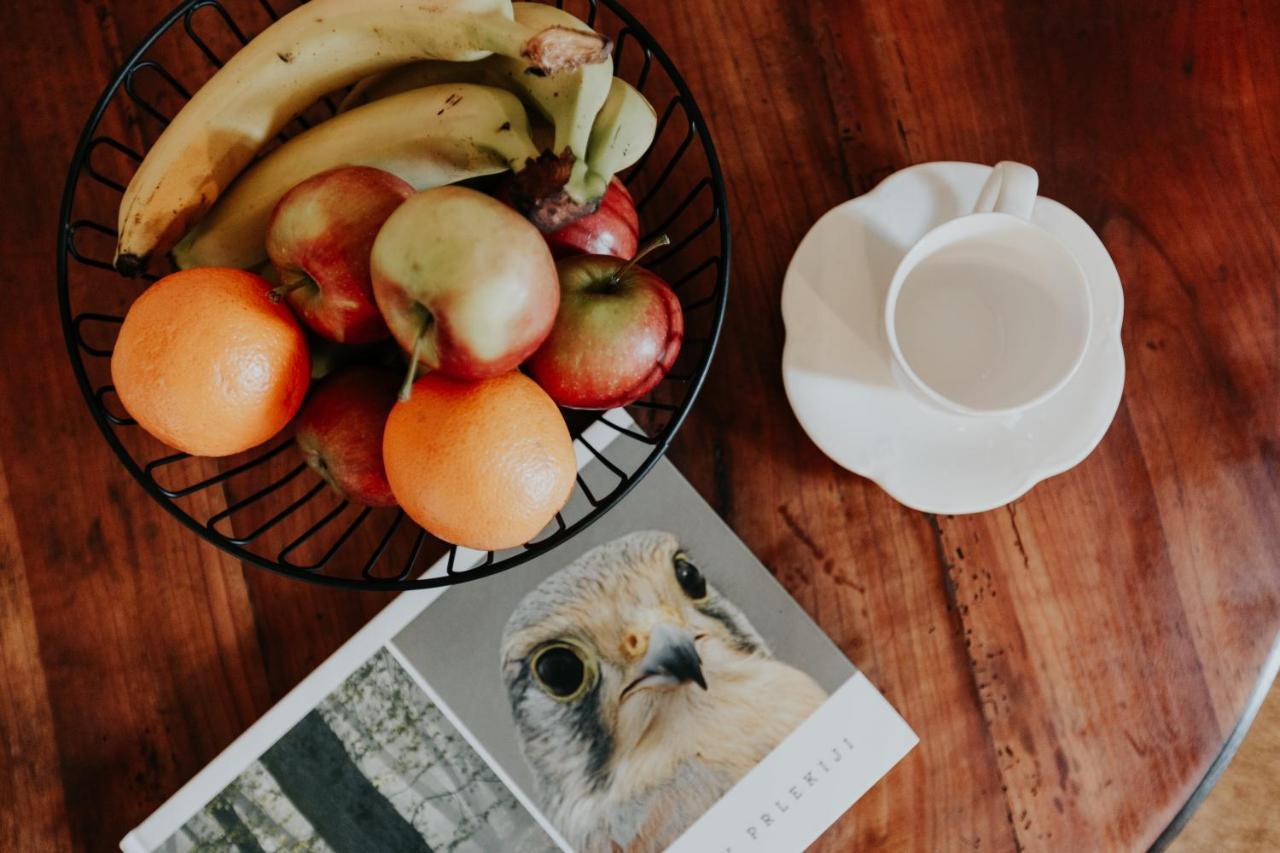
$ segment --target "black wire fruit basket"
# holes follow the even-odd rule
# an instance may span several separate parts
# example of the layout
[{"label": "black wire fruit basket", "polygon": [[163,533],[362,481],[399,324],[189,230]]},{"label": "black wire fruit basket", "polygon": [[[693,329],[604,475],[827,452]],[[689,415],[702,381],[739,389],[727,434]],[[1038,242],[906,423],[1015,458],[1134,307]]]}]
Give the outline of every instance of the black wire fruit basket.
[{"label": "black wire fruit basket", "polygon": [[[59,303],[67,345],[80,390],[109,445],[146,492],[192,531],[241,560],[295,578],[355,589],[396,590],[443,586],[493,575],[528,561],[572,537],[617,504],[660,459],[688,413],[707,374],[723,320],[728,287],[730,242],[724,183],[710,135],[688,86],[654,37],[616,0],[560,0],[556,3],[614,40],[615,73],[644,93],[659,114],[653,146],[622,178],[636,199],[643,239],[667,233],[671,244],[643,261],[674,286],[684,309],[686,330],[681,356],[663,382],[624,412],[564,412],[580,455],[598,475],[589,483],[580,470],[572,501],[534,541],[507,551],[475,554],[432,537],[396,509],[369,509],[344,500],[302,461],[289,430],[259,448],[221,460],[175,453],[141,430],[118,403],[110,378],[111,347],[129,305],[146,286],[171,270],[167,259],[155,259],[137,279],[120,276],[112,267],[116,214],[122,192],[148,147],[192,94],[240,46],[296,4],[288,0],[189,0],[173,10],[131,54],[105,88],[79,140],[70,166],[61,209],[57,265]],[[334,114],[342,92],[313,105],[282,132],[278,142]],[[445,570],[422,575],[443,556]]]}]

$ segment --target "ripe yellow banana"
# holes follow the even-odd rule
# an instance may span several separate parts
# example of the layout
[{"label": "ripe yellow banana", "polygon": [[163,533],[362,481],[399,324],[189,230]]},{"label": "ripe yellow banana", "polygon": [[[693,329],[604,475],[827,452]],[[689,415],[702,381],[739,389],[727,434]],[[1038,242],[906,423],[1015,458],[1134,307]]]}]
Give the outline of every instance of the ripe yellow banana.
[{"label": "ripe yellow banana", "polygon": [[505,90],[472,84],[446,84],[409,91],[342,113],[289,140],[243,173],[202,219],[172,250],[178,267],[217,266],[249,268],[266,260],[265,237],[273,207],[289,189],[311,176],[341,165],[370,165],[394,173],[420,190],[510,169],[520,170],[539,153],[531,137],[527,114],[519,99]]},{"label": "ripe yellow banana", "polygon": [[[457,82],[472,82],[504,88],[521,97],[529,107],[554,127],[553,154],[560,155],[567,149],[575,156],[569,178],[564,190],[574,202],[587,203],[601,198],[608,182],[590,174],[587,159],[588,143],[596,116],[610,92],[613,69],[611,61],[582,65],[572,71],[552,76],[543,76],[526,60],[496,54],[476,62],[463,63],[434,60],[414,63],[368,78],[355,86],[344,100],[341,109],[345,110],[397,93],[428,85]],[[586,25],[570,13],[543,3],[516,2],[512,4],[515,22],[539,30],[556,27],[585,30]]]},{"label": "ripe yellow banana", "polygon": [[607,184],[614,175],[635,164],[653,142],[657,124],[656,112],[645,96],[621,78],[613,78],[608,96],[596,117],[589,138],[586,158],[592,179]]},{"label": "ripe yellow banana", "polygon": [[[607,96],[595,116],[585,144],[585,156],[579,153],[584,147],[573,147],[575,169],[584,162],[587,170],[580,184],[589,188],[584,199],[574,198],[565,182],[570,173],[558,174],[565,162],[544,157],[536,174],[531,170],[512,187],[513,200],[543,231],[551,231],[594,209],[612,176],[636,163],[653,142],[657,124],[656,112],[645,96],[621,78],[612,78]],[[493,58],[477,63],[429,62],[405,66],[363,81],[355,87],[344,102],[343,110],[444,78],[483,79],[523,93],[491,70]],[[535,104],[536,110],[544,115],[549,111]],[[533,101],[533,95],[524,95],[527,101]],[[561,128],[557,123],[557,140]]]},{"label": "ripe yellow banana", "polygon": [[515,21],[509,0],[312,0],[276,21],[231,58],[178,113],[147,154],[127,188],[120,207],[115,265],[124,274],[136,274],[152,252],[166,248],[190,227],[253,157],[289,120],[325,94],[389,68],[424,59],[473,61],[494,53],[524,58],[545,74],[556,74],[607,58],[611,45],[607,38],[589,30],[559,26],[541,30]]}]

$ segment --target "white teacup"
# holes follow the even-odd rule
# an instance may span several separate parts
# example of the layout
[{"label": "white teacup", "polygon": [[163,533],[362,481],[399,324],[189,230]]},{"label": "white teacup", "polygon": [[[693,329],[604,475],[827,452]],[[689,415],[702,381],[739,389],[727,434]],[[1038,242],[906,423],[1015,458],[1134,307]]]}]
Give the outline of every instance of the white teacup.
[{"label": "white teacup", "polygon": [[1076,258],[1054,235],[1029,221],[1038,188],[1038,175],[1031,167],[1006,160],[996,165],[981,191],[973,213],[949,221],[928,232],[908,252],[897,267],[887,294],[884,323],[893,357],[902,374],[925,397],[948,410],[971,415],[1006,415],[1020,412],[1052,396],[1074,375],[1086,352],[1092,324],[1092,303],[1085,274]]}]

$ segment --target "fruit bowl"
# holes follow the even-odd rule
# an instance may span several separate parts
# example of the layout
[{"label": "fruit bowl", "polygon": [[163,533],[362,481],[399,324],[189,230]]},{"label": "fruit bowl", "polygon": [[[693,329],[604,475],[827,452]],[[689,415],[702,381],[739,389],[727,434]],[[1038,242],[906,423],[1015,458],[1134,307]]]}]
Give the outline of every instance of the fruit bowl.
[{"label": "fruit bowl", "polygon": [[[189,0],[171,11],[131,54],[105,88],[75,148],[62,201],[57,262],[59,304],[69,355],[80,389],[109,446],[148,494],[192,531],[241,560],[295,578],[347,588],[393,590],[443,586],[492,575],[526,562],[575,535],[617,504],[662,456],[691,407],[709,368],[723,320],[729,273],[729,232],[724,184],[712,142],[693,96],[671,60],[645,28],[617,0],[570,0],[556,3],[614,40],[615,73],[644,93],[658,112],[658,128],[652,148],[622,176],[635,198],[644,236],[668,234],[672,243],[644,261],[676,289],[685,315],[685,341],[680,357],[663,381],[624,412],[564,411],[580,459],[591,460],[606,480],[578,477],[573,499],[542,533],[519,548],[476,554],[431,537],[397,509],[370,509],[343,500],[302,460],[290,429],[258,448],[220,460],[174,452],[146,434],[125,414],[111,384],[109,356],[125,312],[144,286],[173,270],[168,258],[155,258],[137,279],[120,276],[112,267],[116,214],[123,190],[146,151],[182,104],[233,52],[295,4],[289,0]],[[334,114],[344,92],[333,92],[290,123],[280,141]],[[447,570],[422,576],[441,557]]]}]

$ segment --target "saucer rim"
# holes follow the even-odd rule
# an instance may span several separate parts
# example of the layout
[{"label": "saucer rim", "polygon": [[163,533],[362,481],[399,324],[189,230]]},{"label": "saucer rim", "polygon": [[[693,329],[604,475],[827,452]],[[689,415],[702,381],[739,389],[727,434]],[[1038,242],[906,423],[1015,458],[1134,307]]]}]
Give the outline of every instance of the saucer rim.
[{"label": "saucer rim", "polygon": [[[1111,404],[1099,407],[1100,412],[1111,409],[1080,445],[1080,450],[1058,465],[1031,467],[1017,484],[1006,491],[1006,496],[976,504],[969,502],[920,500],[921,496],[906,497],[884,480],[884,472],[877,474],[846,465],[814,433],[804,412],[807,408],[798,407],[792,387],[794,368],[788,368],[792,332],[786,311],[782,310],[784,337],[781,368],[784,389],[790,408],[809,439],[830,459],[841,467],[874,483],[900,504],[914,510],[934,515],[963,515],[987,512],[1007,505],[1019,499],[1040,483],[1076,467],[1096,449],[1114,422],[1122,400],[1127,368],[1121,335],[1124,310],[1123,285],[1109,253],[1105,252],[1114,269],[1115,295],[1118,301],[1112,328],[1098,328],[1085,352],[1096,346],[1102,349],[1100,355],[1103,361],[1111,364],[1111,372],[1117,377],[1115,397]],[[825,212],[809,227],[788,264],[779,298],[780,308],[785,303],[793,266],[804,241],[823,219],[876,194],[886,194],[893,179],[911,172],[975,166],[988,169],[993,167],[962,161],[930,161],[909,166],[889,174],[870,190],[840,203]],[[1037,195],[1037,201],[1050,202],[1080,220],[1100,244],[1102,239],[1077,213],[1053,199]],[[908,394],[907,389],[897,388],[895,393]]]}]

